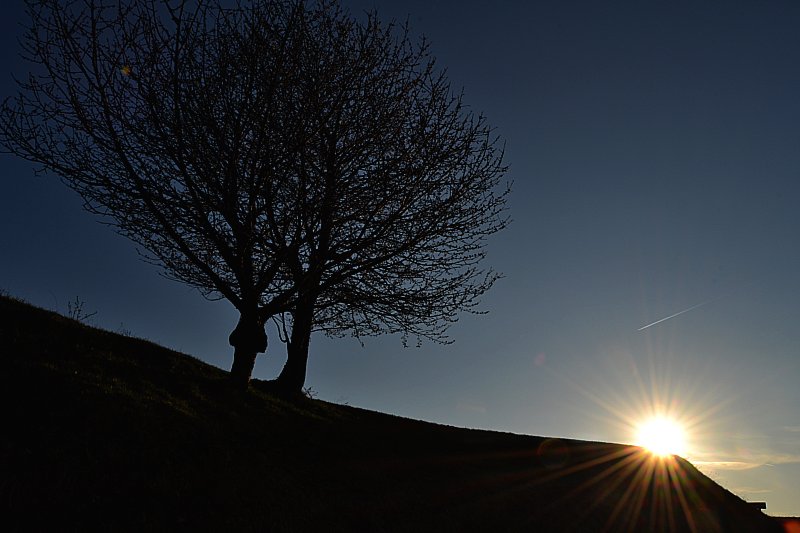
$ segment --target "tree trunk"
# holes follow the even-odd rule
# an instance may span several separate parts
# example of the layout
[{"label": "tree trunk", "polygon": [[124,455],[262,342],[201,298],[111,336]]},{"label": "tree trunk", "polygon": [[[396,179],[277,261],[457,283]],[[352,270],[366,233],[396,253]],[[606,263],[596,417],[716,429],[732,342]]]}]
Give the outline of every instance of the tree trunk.
[{"label": "tree trunk", "polygon": [[234,388],[241,390],[246,390],[249,383],[258,353],[266,352],[268,341],[263,323],[258,318],[256,313],[246,314],[242,313],[236,327],[229,337],[229,344],[234,347],[234,354],[230,377]]},{"label": "tree trunk", "polygon": [[305,381],[311,332],[313,324],[313,303],[303,303],[298,305],[293,315],[292,331],[290,340],[287,347],[287,362],[275,382],[276,387],[282,394],[293,395],[302,394]]}]

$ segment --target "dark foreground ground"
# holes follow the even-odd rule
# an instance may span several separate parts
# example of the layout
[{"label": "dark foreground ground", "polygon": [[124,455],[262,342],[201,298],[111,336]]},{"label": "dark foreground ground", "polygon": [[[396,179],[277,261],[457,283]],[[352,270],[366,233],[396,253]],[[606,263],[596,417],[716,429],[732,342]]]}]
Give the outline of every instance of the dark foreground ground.
[{"label": "dark foreground ground", "polygon": [[453,428],[312,400],[287,402],[260,391],[257,383],[245,394],[231,393],[224,385],[225,373],[196,359],[143,341],[102,331],[8,298],[0,298],[0,400],[3,429],[0,445],[0,530],[62,531],[493,531],[784,531],[783,526],[708,479],[682,458],[658,462],[634,447]]}]

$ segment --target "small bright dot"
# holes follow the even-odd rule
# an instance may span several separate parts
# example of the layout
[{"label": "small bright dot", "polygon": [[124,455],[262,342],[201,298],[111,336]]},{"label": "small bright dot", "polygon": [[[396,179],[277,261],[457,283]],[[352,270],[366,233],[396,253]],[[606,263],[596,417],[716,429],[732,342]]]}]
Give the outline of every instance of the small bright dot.
[{"label": "small bright dot", "polygon": [[686,443],[683,429],[673,420],[666,418],[659,417],[648,420],[639,426],[637,435],[636,444],[643,447],[655,455],[662,457],[673,455],[684,455],[686,448]]},{"label": "small bright dot", "polygon": [[131,69],[130,66],[126,65],[120,69],[120,70],[123,75],[127,77],[128,75],[129,77],[131,73]]}]

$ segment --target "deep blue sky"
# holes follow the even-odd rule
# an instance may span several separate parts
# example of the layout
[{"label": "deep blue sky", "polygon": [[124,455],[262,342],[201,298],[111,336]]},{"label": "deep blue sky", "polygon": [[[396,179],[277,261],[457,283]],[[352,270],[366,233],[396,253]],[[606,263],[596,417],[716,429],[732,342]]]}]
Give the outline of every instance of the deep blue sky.
[{"label": "deep blue sky", "polygon": [[[449,424],[543,435],[632,443],[632,426],[652,408],[666,410],[689,426],[690,458],[728,488],[748,500],[767,500],[769,513],[800,515],[800,327],[800,208],[800,4],[793,2],[516,2],[406,1],[345,1],[354,15],[374,6],[384,18],[409,19],[414,30],[432,40],[434,53],[473,109],[484,112],[505,140],[515,186],[510,202],[513,225],[491,242],[488,264],[506,275],[483,300],[488,316],[465,316],[451,331],[454,345],[402,349],[399,338],[368,339],[364,348],[354,341],[313,337],[308,383],[323,399]],[[138,260],[134,246],[81,210],[81,199],[53,178],[33,177],[32,166],[11,156],[0,156],[0,287],[35,304],[65,312],[69,301],[79,295],[99,327],[130,332],[191,354],[227,370],[232,359],[227,337],[237,316],[227,302],[210,303],[182,285],[160,278],[157,269]],[[22,6],[6,6],[2,23],[1,94],[13,93],[10,74],[26,71],[15,55]],[[273,335],[270,353],[257,362],[256,377],[272,378],[283,366],[283,348]],[[644,325],[706,301],[703,306],[640,332]]]}]

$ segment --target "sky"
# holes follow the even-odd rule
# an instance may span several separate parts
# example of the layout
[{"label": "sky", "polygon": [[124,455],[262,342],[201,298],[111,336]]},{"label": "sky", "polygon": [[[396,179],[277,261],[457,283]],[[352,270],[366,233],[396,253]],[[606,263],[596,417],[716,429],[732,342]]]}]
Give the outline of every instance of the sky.
[{"label": "sky", "polygon": [[[508,202],[513,223],[490,241],[487,264],[505,275],[481,301],[488,315],[464,315],[450,331],[453,344],[403,348],[400,337],[367,338],[363,347],[353,339],[312,338],[307,386],[321,399],[449,425],[589,440],[634,443],[636,425],[656,413],[675,418],[684,426],[688,441],[685,455],[712,478],[748,501],[766,501],[768,514],[800,516],[800,238],[800,31],[800,3],[784,2],[577,2],[561,0],[528,2],[344,0],[354,16],[375,7],[382,19],[408,20],[415,34],[428,37],[438,62],[473,110],[483,112],[506,142],[506,158],[515,187]],[[132,333],[229,370],[233,354],[226,340],[238,317],[228,302],[210,302],[186,286],[162,278],[157,268],[139,260],[134,245],[81,209],[81,199],[52,176],[35,176],[31,163],[0,154],[0,289],[62,314],[79,297],[95,326]],[[9,2],[0,25],[0,95],[15,93],[11,75],[27,72],[16,53],[23,6]],[[255,378],[274,378],[285,361],[284,348],[273,334],[269,351],[257,360]]]}]

